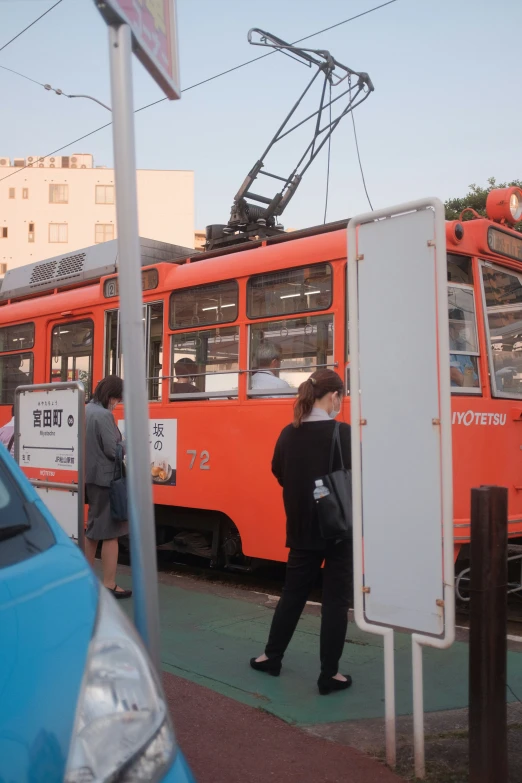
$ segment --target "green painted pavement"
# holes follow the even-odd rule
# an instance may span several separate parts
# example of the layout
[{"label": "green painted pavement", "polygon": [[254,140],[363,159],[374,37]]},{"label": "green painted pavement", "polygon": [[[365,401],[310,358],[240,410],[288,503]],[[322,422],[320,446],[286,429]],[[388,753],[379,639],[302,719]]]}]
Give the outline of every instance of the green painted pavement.
[{"label": "green painted pavement", "polygon": [[[275,678],[251,670],[248,660],[263,651],[273,613],[272,609],[242,600],[159,583],[161,621],[161,661],[164,670],[210,688],[222,694],[252,706],[262,708],[288,722],[300,725],[382,717],[384,709],[384,685],[382,639],[360,631],[354,624],[350,624],[340,670],[351,674],[355,683],[348,693],[331,695],[327,698],[319,696],[315,683],[319,672],[319,638],[320,618],[307,614],[303,616],[285,657],[281,677]],[[432,711],[467,707],[468,645],[457,642],[448,650],[424,649],[425,710]],[[396,707],[398,715],[411,714],[411,640],[408,634],[395,634]],[[522,654],[510,652],[508,656],[508,682],[515,692],[522,695]],[[117,579],[122,586],[130,586],[130,577],[122,574]],[[120,602],[128,614],[132,614],[132,600]]]}]

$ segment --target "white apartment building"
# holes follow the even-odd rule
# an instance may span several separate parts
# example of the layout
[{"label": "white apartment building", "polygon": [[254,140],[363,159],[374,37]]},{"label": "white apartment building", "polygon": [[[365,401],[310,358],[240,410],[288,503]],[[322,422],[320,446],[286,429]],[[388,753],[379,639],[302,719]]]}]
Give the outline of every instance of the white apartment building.
[{"label": "white apartment building", "polygon": [[[0,157],[0,275],[12,268],[116,238],[116,223],[114,170],[101,166],[94,167],[93,156],[88,153],[65,156],[14,158]],[[156,170],[137,170],[139,236],[187,247],[194,247],[194,175],[192,171]]]}]

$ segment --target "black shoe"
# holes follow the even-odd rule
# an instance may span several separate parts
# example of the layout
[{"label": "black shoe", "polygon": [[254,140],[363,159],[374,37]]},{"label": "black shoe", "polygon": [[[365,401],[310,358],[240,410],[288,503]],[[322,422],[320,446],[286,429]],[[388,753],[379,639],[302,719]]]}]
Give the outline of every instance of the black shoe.
[{"label": "black shoe", "polygon": [[282,665],[280,661],[273,659],[269,659],[262,661],[258,661],[254,658],[250,658],[250,666],[254,669],[271,675],[272,676],[279,676],[281,671]]},{"label": "black shoe", "polygon": [[341,691],[350,687],[352,683],[352,679],[350,675],[345,675],[346,681],[338,680],[332,677],[327,677],[321,674],[318,679],[318,687],[321,695],[327,695],[334,691]]},{"label": "black shoe", "polygon": [[132,590],[118,589],[118,584],[113,588],[105,588],[117,599],[123,599],[128,598],[132,596]]}]

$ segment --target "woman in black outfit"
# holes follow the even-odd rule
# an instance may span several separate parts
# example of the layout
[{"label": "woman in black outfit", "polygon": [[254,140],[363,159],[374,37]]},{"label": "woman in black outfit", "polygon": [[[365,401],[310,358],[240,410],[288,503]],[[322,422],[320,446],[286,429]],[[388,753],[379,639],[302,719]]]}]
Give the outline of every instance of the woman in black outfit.
[{"label": "woman in black outfit", "polygon": [[[352,546],[349,540],[336,541],[321,539],[313,494],[315,481],[328,473],[332,439],[335,425],[333,420],[340,411],[343,393],[343,383],[335,372],[325,369],[316,372],[300,386],[294,409],[294,422],[283,429],[277,442],[272,462],[272,471],[283,488],[283,498],[287,521],[286,546],[290,549],[283,592],[274,614],[267,645],[264,654],[250,661],[252,668],[276,676],[280,675],[282,658],[292,637],[311,590],[324,563],[320,643],[321,673],[318,680],[319,691],[323,695],[348,688],[352,681],[350,676],[338,674],[338,664],[343,651],[347,627],[349,599],[352,571]],[[350,426],[340,423],[341,449],[345,468],[351,469]],[[341,469],[340,455],[336,452],[333,470]]]}]

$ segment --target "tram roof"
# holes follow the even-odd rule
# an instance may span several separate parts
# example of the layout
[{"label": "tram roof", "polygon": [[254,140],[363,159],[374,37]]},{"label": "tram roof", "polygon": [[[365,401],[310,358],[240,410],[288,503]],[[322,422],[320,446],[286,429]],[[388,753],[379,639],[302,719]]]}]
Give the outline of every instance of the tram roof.
[{"label": "tram roof", "polygon": [[[74,285],[98,280],[103,276],[116,273],[118,269],[118,240],[112,240],[11,269],[5,274],[0,290],[0,302]],[[194,249],[140,237],[140,246],[141,266],[147,266],[161,262],[176,263],[194,253]]]}]

